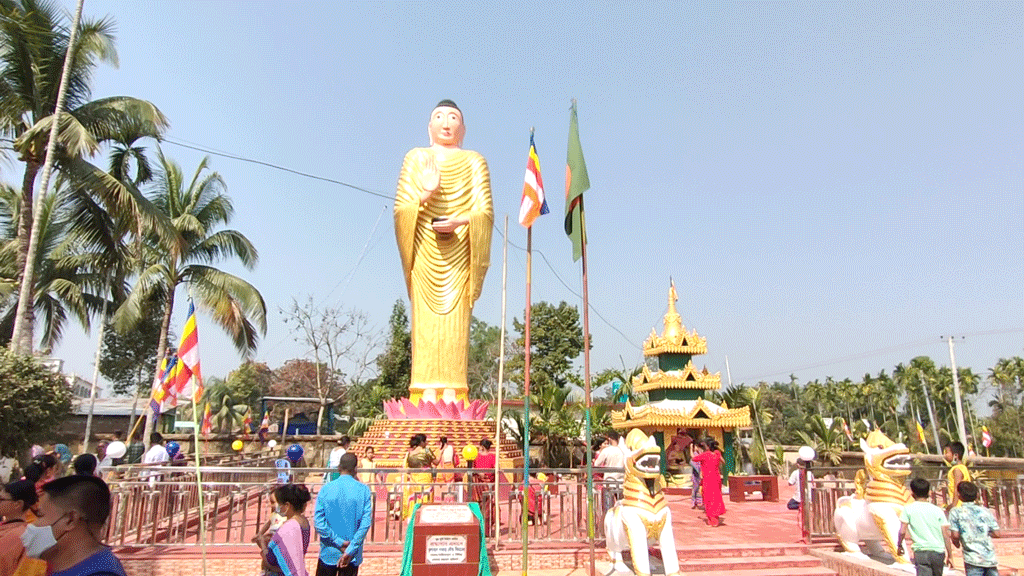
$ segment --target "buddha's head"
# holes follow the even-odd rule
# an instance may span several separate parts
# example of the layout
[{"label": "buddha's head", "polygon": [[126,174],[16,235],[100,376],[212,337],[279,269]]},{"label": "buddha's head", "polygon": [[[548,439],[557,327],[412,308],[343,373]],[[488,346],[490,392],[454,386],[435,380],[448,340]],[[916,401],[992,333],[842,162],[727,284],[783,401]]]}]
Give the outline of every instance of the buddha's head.
[{"label": "buddha's head", "polygon": [[461,111],[452,100],[444,99],[433,109],[428,126],[428,131],[430,139],[430,144],[448,148],[460,149],[465,133],[465,128]]}]

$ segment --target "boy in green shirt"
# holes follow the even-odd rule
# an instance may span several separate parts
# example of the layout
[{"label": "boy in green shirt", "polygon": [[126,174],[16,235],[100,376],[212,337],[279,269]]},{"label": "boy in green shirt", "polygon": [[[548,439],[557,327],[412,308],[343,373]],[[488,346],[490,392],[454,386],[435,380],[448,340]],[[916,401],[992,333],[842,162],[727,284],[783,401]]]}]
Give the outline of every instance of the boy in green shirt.
[{"label": "boy in green shirt", "polygon": [[922,478],[915,478],[910,485],[911,491],[915,500],[904,507],[900,517],[902,523],[898,538],[897,552],[903,555],[903,542],[909,529],[912,542],[913,557],[917,576],[942,576],[944,564],[952,568],[952,547],[948,522],[942,509],[929,502],[930,483]]}]

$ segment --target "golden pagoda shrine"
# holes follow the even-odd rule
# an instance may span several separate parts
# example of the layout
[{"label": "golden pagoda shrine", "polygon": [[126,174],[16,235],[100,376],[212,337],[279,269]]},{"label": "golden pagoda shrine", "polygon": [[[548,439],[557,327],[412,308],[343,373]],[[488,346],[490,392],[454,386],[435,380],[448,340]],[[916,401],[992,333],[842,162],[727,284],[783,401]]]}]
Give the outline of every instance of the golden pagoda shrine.
[{"label": "golden pagoda shrine", "polygon": [[706,367],[698,371],[692,362],[693,356],[707,354],[706,339],[699,336],[695,330],[687,332],[674,302],[678,299],[673,281],[670,286],[663,333],[659,336],[654,329],[643,345],[644,356],[657,358],[657,370],[653,371],[645,364],[641,373],[632,380],[633,391],[647,394],[648,402],[634,407],[628,399],[623,410],[612,412],[612,425],[624,435],[631,429],[639,428],[646,434],[655,438],[662,450],[661,467],[664,474],[670,464],[669,459],[678,440],[685,434],[694,440],[710,437],[718,441],[723,451],[723,475],[734,471],[734,440],[737,428],[749,427],[751,422],[749,407],[731,409],[725,404],[720,405],[703,398],[704,391],[721,389],[720,373],[710,374]]}]

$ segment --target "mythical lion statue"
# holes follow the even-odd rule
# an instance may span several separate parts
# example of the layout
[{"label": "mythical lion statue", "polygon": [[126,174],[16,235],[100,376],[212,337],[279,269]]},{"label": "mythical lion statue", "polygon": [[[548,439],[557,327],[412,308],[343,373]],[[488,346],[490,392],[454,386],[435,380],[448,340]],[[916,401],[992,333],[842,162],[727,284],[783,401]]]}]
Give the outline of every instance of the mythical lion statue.
[{"label": "mythical lion statue", "polygon": [[904,482],[910,471],[909,451],[903,443],[895,443],[879,430],[875,430],[859,442],[864,455],[865,468],[856,474],[856,494],[838,499],[834,517],[834,525],[843,548],[849,553],[864,556],[859,544],[863,539],[873,554],[880,552],[882,545],[898,563],[909,563],[908,555],[897,555],[897,539],[901,524],[899,517],[905,505],[913,499]]},{"label": "mythical lion statue", "polygon": [[672,526],[671,514],[663,493],[666,483],[660,472],[661,451],[654,438],[648,436],[638,429],[634,429],[624,438],[630,453],[625,462],[625,475],[623,487],[623,499],[608,511],[605,518],[606,547],[613,559],[615,572],[630,572],[622,559],[622,551],[629,548],[635,572],[638,576],[651,576],[649,545],[654,542],[659,546],[666,575],[672,576],[680,574]]}]

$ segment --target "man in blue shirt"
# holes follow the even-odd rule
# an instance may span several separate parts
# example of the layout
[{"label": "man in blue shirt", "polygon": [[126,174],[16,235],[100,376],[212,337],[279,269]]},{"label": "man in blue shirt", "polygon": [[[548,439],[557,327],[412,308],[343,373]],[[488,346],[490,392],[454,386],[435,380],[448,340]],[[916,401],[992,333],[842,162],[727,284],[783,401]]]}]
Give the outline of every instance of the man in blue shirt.
[{"label": "man in blue shirt", "polygon": [[363,543],[373,519],[373,498],[370,489],[355,478],[358,458],[352,453],[346,453],[341,457],[338,468],[341,477],[324,485],[319,492],[315,508],[315,527],[320,539],[320,552],[316,576],[356,576],[362,560]]}]

